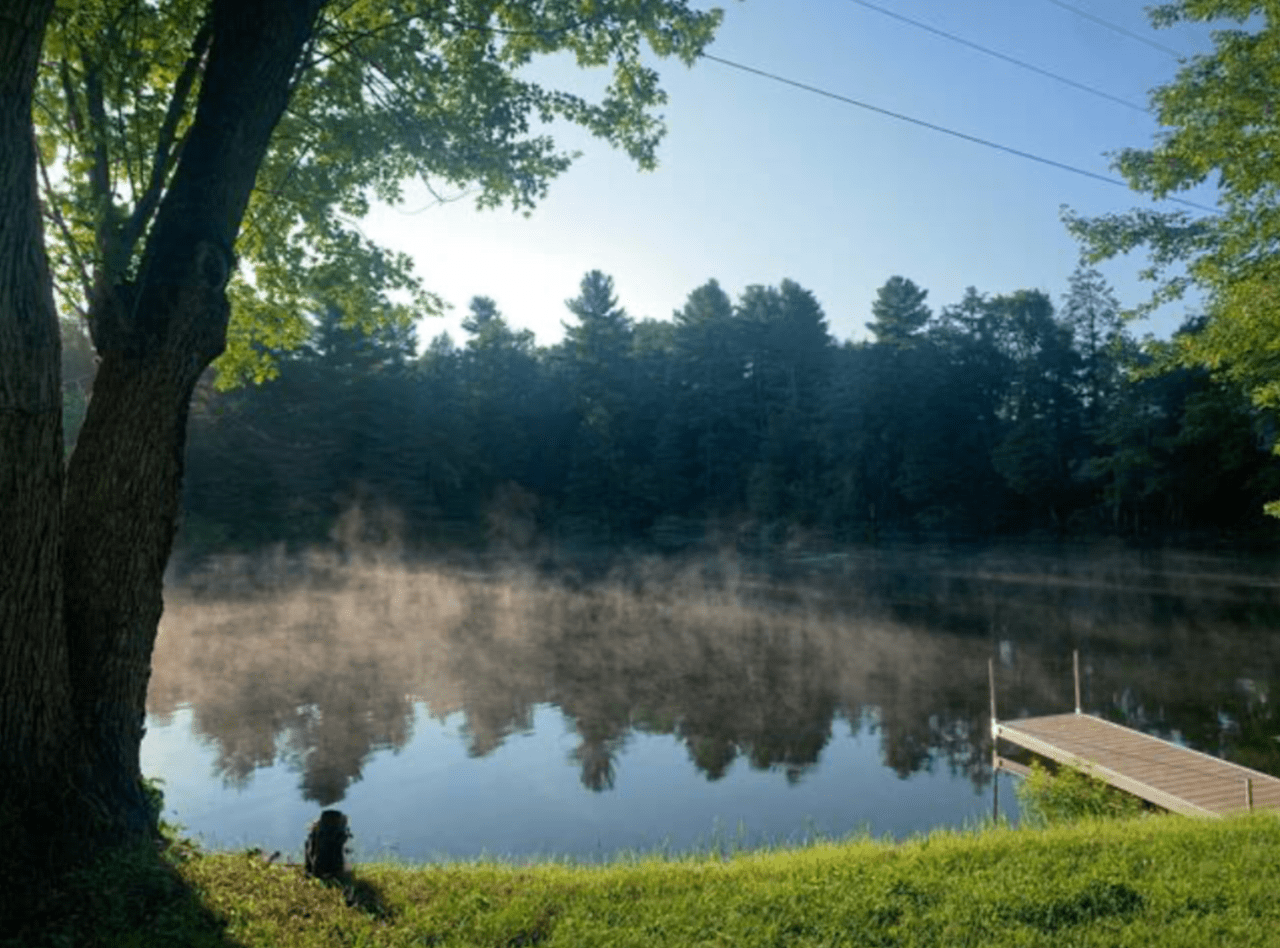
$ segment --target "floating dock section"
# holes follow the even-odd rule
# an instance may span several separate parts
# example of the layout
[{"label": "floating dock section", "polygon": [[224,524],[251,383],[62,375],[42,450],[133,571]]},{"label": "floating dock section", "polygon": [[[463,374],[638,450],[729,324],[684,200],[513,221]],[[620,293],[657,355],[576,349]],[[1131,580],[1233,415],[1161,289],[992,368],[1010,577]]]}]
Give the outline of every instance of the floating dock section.
[{"label": "floating dock section", "polygon": [[994,769],[1026,775],[1028,768],[999,755],[999,740],[1004,740],[1041,757],[1081,769],[1113,786],[1167,810],[1191,816],[1215,818],[1243,810],[1262,809],[1280,811],[1280,779],[1081,712],[1077,653],[1074,663],[1075,671],[1076,712],[1000,722],[996,715],[994,660],[989,663]]}]

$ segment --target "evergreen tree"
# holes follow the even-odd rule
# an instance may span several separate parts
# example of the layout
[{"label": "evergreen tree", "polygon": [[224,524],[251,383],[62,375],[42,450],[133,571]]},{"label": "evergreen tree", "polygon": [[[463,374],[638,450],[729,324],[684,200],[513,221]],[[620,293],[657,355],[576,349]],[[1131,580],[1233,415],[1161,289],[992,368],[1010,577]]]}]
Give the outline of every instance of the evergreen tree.
[{"label": "evergreen tree", "polygon": [[1072,331],[1074,343],[1082,361],[1082,400],[1090,433],[1096,428],[1105,405],[1116,394],[1120,380],[1119,366],[1125,342],[1124,324],[1119,305],[1111,288],[1096,269],[1080,264],[1069,278],[1069,290],[1063,301],[1062,320]]},{"label": "evergreen tree", "polygon": [[1012,373],[1000,411],[1003,434],[993,453],[994,464],[1012,490],[1026,500],[1032,525],[1048,523],[1061,530],[1065,525],[1063,510],[1071,503],[1072,479],[1081,469],[1079,399],[1074,384],[1079,372],[1079,358],[1074,348],[1070,328],[1056,319],[1051,299],[1039,290],[1023,290],[992,300],[998,344],[1011,365]]},{"label": "evergreen tree", "polygon": [[932,313],[924,303],[928,293],[914,284],[911,280],[900,276],[892,276],[878,291],[872,306],[873,321],[866,323],[866,327],[872,332],[877,343],[896,346],[910,345],[931,319]]},{"label": "evergreen tree", "polygon": [[480,469],[478,482],[473,485],[477,496],[486,496],[510,481],[528,486],[536,476],[533,470],[541,441],[541,375],[532,331],[511,329],[491,298],[478,296],[470,301],[470,313],[461,325],[469,336],[460,355],[459,371],[466,398],[465,418],[473,433]]},{"label": "evergreen tree", "polygon": [[570,506],[575,513],[603,526],[611,537],[630,524],[635,511],[626,480],[625,429],[629,421],[629,357],[632,341],[632,322],[615,297],[612,278],[595,269],[582,278],[579,296],[566,301],[566,306],[577,318],[577,324],[565,323],[564,353],[578,419],[571,448],[571,464],[567,489]]},{"label": "evergreen tree", "polygon": [[462,321],[462,328],[470,334],[479,335],[483,332],[485,326],[497,319],[501,319],[496,302],[492,298],[485,296],[474,296],[469,303],[469,315]]},{"label": "evergreen tree", "polygon": [[755,455],[747,485],[749,509],[764,521],[775,520],[790,512],[800,520],[816,517],[820,503],[819,473],[821,392],[827,378],[831,343],[823,311],[811,293],[790,280],[783,280],[779,287],[750,286],[743,292],[736,311],[743,337],[747,376],[753,400]]},{"label": "evergreen tree", "polygon": [[369,334],[358,328],[334,305],[315,316],[309,339],[297,352],[281,356],[274,382],[219,394],[206,382],[193,405],[184,506],[194,535],[187,539],[198,547],[211,542],[254,544],[280,540],[312,543],[324,540],[342,512],[356,504],[377,503],[413,514],[420,491],[420,468],[414,459],[417,430],[411,410],[414,384],[410,374],[415,350],[413,325],[387,322]]},{"label": "evergreen tree", "polygon": [[750,457],[754,428],[745,334],[730,299],[714,278],[691,292],[682,308],[673,314],[674,410],[667,437],[680,447],[669,453],[680,476],[688,483],[691,507],[706,513],[727,513],[739,508],[743,501],[745,471]]}]

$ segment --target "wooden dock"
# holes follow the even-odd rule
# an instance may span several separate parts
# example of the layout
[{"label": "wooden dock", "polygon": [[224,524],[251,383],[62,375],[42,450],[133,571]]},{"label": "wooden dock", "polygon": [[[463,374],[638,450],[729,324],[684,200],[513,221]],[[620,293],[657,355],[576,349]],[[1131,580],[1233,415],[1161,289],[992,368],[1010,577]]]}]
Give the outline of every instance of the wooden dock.
[{"label": "wooden dock", "polygon": [[1257,808],[1280,811],[1280,779],[1080,712],[1077,670],[1077,712],[998,722],[995,712],[994,670],[991,666],[993,767],[1025,775],[1027,767],[999,756],[997,740],[1005,740],[1039,756],[1082,769],[1109,784],[1170,811],[1193,816],[1217,818],[1230,813]]}]

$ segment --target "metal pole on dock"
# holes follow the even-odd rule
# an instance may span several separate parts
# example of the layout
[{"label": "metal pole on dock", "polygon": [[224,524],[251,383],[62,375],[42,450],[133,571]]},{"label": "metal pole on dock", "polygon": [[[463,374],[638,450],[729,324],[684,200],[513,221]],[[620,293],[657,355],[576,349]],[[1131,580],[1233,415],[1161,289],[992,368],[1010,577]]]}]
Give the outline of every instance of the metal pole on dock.
[{"label": "metal pole on dock", "polygon": [[997,722],[997,712],[994,669],[994,658],[989,658],[988,666],[989,674],[990,708],[990,713],[993,737],[995,733],[995,726]]},{"label": "metal pole on dock", "polygon": [[1252,778],[1245,777],[1245,789],[1246,805],[1248,810],[1252,812],[1253,806],[1253,791]]},{"label": "metal pole on dock", "polygon": [[1000,771],[996,763],[997,755],[993,748],[993,770],[992,774],[993,792],[993,803],[992,822],[993,826],[999,824],[999,796],[998,792]]},{"label": "metal pole on dock", "polygon": [[1075,705],[1075,714],[1081,714],[1081,698],[1079,668],[1079,657],[1078,648],[1073,651],[1073,671],[1074,683]]},{"label": "metal pole on dock", "polygon": [[992,821],[993,825],[997,824],[999,815],[998,794],[999,778],[997,724],[997,713],[994,668],[994,657],[990,657],[988,663],[991,730],[992,744],[992,768],[993,802]]}]

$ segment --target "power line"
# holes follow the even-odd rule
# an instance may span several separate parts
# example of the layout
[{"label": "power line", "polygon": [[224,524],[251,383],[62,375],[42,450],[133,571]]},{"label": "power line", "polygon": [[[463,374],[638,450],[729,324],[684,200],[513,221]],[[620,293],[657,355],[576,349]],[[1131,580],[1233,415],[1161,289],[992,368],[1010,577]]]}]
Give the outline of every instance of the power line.
[{"label": "power line", "polygon": [[945,38],[985,54],[1047,77],[1064,84],[1106,99],[1140,112],[1146,113],[1148,109],[1127,100],[983,46],[922,22],[907,17],[864,0],[850,0],[855,4]]},{"label": "power line", "polygon": [[1185,58],[1182,53],[1172,48],[1103,19],[1062,0],[1047,0],[1049,2],[1117,33],[1145,44],[1178,59]]},{"label": "power line", "polygon": [[[877,106],[773,73],[704,52],[702,58],[745,72],[753,74],[827,98],[851,105],[951,136],[1106,183],[1129,189],[1129,185],[1124,181],[1021,150]],[[1217,213],[1216,209],[1178,197],[1169,196],[1163,199],[1210,213]]]}]

